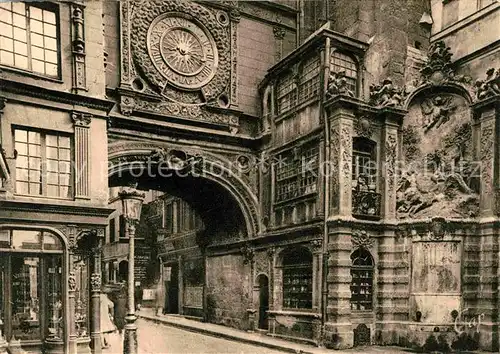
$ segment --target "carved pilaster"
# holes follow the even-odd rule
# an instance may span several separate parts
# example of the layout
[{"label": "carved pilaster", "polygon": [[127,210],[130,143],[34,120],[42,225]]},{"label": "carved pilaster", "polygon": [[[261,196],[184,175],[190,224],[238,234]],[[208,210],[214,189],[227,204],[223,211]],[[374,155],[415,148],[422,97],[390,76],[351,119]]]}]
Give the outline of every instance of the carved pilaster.
[{"label": "carved pilaster", "polygon": [[90,170],[89,165],[90,161],[89,157],[90,153],[90,125],[92,116],[89,114],[77,112],[72,112],[72,119],[74,123],[75,131],[75,176],[76,174],[75,183],[75,198],[89,198],[90,194]]},{"label": "carved pilaster", "polygon": [[84,12],[85,6],[81,3],[71,2],[72,38],[73,70],[73,92],[78,93],[81,91],[86,91],[86,62],[84,28]]},{"label": "carved pilaster", "polygon": [[231,21],[230,25],[231,45],[231,86],[230,90],[231,94],[231,107],[235,108],[238,107],[238,60],[238,35],[237,30],[238,24],[240,20],[240,13],[238,9],[232,8],[229,13],[229,16]]},{"label": "carved pilaster", "polygon": [[383,191],[384,205],[384,215],[386,219],[396,219],[396,175],[397,151],[397,133],[396,128],[386,127],[384,130],[384,142],[383,146],[384,156],[384,162],[385,170],[383,171],[384,175]]},{"label": "carved pilaster", "polygon": [[273,28],[273,32],[277,43],[276,44],[275,61],[278,62],[283,56],[283,42],[286,32],[286,31],[283,27],[279,27],[277,26]]},{"label": "carved pilaster", "polygon": [[492,216],[495,207],[494,200],[494,153],[495,125],[495,111],[490,111],[483,113],[480,134],[480,148],[481,170],[481,187],[480,210],[482,216]]}]

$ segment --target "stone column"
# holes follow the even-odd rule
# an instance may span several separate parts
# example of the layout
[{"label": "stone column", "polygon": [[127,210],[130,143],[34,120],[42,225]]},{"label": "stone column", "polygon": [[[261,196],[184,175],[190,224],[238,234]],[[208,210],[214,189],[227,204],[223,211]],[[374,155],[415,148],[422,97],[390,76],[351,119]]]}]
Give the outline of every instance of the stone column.
[{"label": "stone column", "polygon": [[327,283],[328,291],[326,315],[324,333],[325,346],[328,348],[339,349],[351,348],[353,345],[353,332],[351,320],[351,307],[350,303],[351,293],[350,289],[351,277],[350,273],[351,263],[350,257],[351,249],[351,231],[349,227],[343,226],[330,227],[328,236],[329,238],[327,247],[328,255],[328,272]]},{"label": "stone column", "polygon": [[89,163],[90,149],[90,131],[91,115],[89,114],[78,112],[72,112],[72,119],[74,123],[75,133],[75,199],[90,199],[90,167]]},{"label": "stone column", "polygon": [[354,116],[352,112],[339,106],[330,112],[330,162],[331,166],[330,171],[330,216],[336,215],[347,218],[350,218],[352,214],[352,191],[351,187],[352,163],[352,140],[353,122]]},{"label": "stone column", "polygon": [[101,334],[100,323],[101,318],[100,309],[101,280],[100,267],[100,255],[98,251],[94,249],[93,254],[89,260],[92,262],[90,284],[90,309],[91,315],[90,328],[91,348],[93,354],[101,354],[102,352]]}]

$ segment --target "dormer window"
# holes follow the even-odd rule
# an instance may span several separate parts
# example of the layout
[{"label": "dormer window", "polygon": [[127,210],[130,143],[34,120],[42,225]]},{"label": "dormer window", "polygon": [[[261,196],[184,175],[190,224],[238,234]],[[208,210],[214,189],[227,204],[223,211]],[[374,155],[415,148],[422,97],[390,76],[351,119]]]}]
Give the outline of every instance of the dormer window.
[{"label": "dormer window", "polygon": [[330,58],[330,71],[335,73],[344,72],[345,77],[347,81],[348,90],[352,91],[357,97],[357,89],[358,71],[356,63],[354,59],[350,56],[334,49]]}]

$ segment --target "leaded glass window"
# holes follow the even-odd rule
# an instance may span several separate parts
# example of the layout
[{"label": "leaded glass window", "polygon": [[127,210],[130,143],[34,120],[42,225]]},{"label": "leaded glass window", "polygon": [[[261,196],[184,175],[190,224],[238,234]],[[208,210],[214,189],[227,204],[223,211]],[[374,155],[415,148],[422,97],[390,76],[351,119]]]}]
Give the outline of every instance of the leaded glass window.
[{"label": "leaded glass window", "polygon": [[302,247],[294,248],[284,251],[282,264],[283,266],[283,307],[289,309],[312,309],[312,281],[313,277],[312,264],[312,255],[310,251]]},{"label": "leaded glass window", "polygon": [[299,104],[312,98],[318,96],[319,92],[319,88],[320,80],[319,82],[320,65],[319,56],[314,56],[305,61],[302,67],[300,78],[299,89],[299,96],[298,101]]},{"label": "leaded glass window", "polygon": [[278,114],[284,113],[295,107],[297,102],[297,86],[295,82],[295,75],[290,73],[285,76],[281,80],[278,85],[277,94],[278,110]]},{"label": "leaded glass window", "polygon": [[351,310],[371,310],[373,307],[373,276],[374,266],[371,254],[365,249],[360,248],[354,251],[351,255],[352,266],[351,267],[351,274],[352,278],[351,285]]},{"label": "leaded glass window", "polygon": [[377,172],[376,151],[376,143],[368,139],[356,137],[353,141],[352,170],[352,188],[362,191],[373,191],[376,187]]},{"label": "leaded glass window", "polygon": [[357,85],[358,73],[357,66],[354,60],[350,56],[340,52],[334,49],[330,58],[330,71],[338,73],[344,71],[347,82],[349,90],[356,94],[357,92]]}]

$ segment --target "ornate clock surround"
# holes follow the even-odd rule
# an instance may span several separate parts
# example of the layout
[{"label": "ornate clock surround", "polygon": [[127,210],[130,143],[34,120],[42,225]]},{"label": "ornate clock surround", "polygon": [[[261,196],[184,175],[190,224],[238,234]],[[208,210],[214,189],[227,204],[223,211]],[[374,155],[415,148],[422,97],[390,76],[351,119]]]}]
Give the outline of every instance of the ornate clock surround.
[{"label": "ornate clock surround", "polygon": [[[134,10],[129,15],[130,56],[142,75],[155,90],[168,99],[187,105],[192,104],[201,105],[217,100],[220,95],[226,94],[229,98],[231,69],[231,37],[229,21],[223,21],[212,11],[196,3],[185,1],[169,1],[145,0],[127,10]],[[201,101],[195,91],[201,92],[202,97]],[[193,58],[192,53],[196,53],[197,57]],[[166,58],[170,59],[168,64]]]}]

